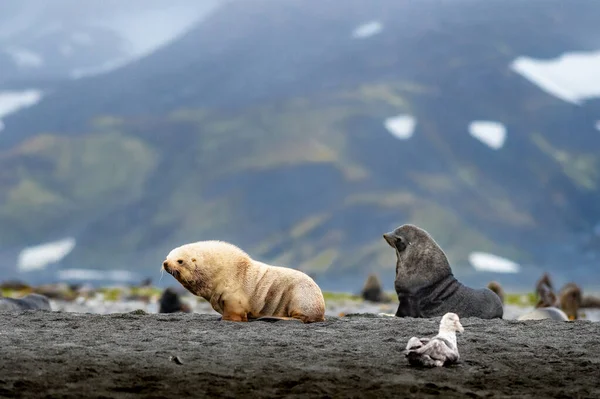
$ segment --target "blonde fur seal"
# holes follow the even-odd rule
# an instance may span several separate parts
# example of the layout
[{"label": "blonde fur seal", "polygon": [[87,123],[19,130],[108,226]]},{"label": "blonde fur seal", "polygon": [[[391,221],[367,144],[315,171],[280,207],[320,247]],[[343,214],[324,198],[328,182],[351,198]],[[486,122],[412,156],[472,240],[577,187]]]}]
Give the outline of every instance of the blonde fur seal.
[{"label": "blonde fur seal", "polygon": [[254,260],[245,252],[233,244],[221,241],[211,240],[186,244],[171,250],[163,264],[163,269],[173,276],[190,292],[209,301],[214,310],[221,314],[223,320],[236,321],[246,321],[263,317],[268,318],[299,320],[305,323],[324,321],[325,303],[320,287],[306,274],[294,269],[270,265]]}]

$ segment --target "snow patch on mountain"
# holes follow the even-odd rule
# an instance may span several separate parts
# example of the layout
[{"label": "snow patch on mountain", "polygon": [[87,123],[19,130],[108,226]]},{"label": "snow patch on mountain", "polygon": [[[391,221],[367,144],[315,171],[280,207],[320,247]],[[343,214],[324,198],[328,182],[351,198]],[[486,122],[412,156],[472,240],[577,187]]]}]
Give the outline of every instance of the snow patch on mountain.
[{"label": "snow patch on mountain", "polygon": [[520,270],[520,265],[508,259],[484,252],[472,252],[468,258],[470,263],[476,270],[480,271],[500,273],[518,273]]},{"label": "snow patch on mountain", "polygon": [[132,59],[127,58],[123,59],[108,61],[98,66],[82,68],[77,68],[70,71],[70,75],[71,79],[76,80],[81,78],[103,74],[117,69],[129,63]]},{"label": "snow patch on mountain", "polygon": [[385,128],[395,137],[399,139],[404,140],[409,139],[413,135],[416,124],[416,119],[410,115],[401,114],[394,117],[387,118],[384,122]]},{"label": "snow patch on mountain", "polygon": [[120,283],[138,281],[140,276],[131,272],[123,270],[104,270],[82,269],[65,269],[58,271],[57,276],[60,281],[71,281],[75,280],[80,281],[105,281],[122,282]]},{"label": "snow patch on mountain", "polygon": [[506,127],[501,123],[493,121],[474,121],[469,124],[468,130],[471,136],[477,139],[489,147],[493,149],[497,150],[503,147],[506,139]]},{"label": "snow patch on mountain", "polygon": [[26,248],[21,251],[18,258],[18,270],[22,272],[26,272],[43,269],[49,265],[60,261],[66,256],[75,248],[76,242],[74,238],[70,237],[58,241],[46,243],[36,246]]},{"label": "snow patch on mountain", "polygon": [[22,91],[4,91],[0,92],[0,131],[2,131],[5,126],[2,120],[3,117],[16,112],[23,108],[25,108],[34,105],[40,101],[43,95],[41,91],[34,89]]},{"label": "snow patch on mountain", "polygon": [[587,100],[600,97],[600,51],[590,51],[588,52],[567,52],[554,59],[536,59],[525,56],[518,57],[511,63],[510,68],[535,84],[544,91],[564,101],[579,105]]}]

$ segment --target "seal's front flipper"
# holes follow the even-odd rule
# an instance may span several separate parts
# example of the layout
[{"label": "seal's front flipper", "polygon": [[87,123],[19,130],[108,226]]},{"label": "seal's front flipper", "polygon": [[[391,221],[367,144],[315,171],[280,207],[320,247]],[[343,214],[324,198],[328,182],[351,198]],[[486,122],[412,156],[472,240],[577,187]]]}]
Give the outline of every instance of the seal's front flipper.
[{"label": "seal's front flipper", "polygon": [[272,322],[272,323],[280,321],[293,321],[302,323],[302,321],[298,319],[289,317],[282,317],[268,316],[265,316],[254,319],[251,319],[251,321],[259,321]]}]

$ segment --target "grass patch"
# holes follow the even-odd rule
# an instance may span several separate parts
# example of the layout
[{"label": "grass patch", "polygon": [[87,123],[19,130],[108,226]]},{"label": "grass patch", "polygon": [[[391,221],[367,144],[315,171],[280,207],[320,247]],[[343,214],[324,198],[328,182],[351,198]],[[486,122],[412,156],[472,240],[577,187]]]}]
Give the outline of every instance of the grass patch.
[{"label": "grass patch", "polygon": [[505,304],[509,305],[526,306],[534,306],[537,302],[537,297],[535,293],[531,292],[527,293],[505,293],[504,298]]},{"label": "grass patch", "polygon": [[98,290],[98,292],[102,293],[104,296],[104,300],[106,301],[110,301],[114,302],[118,301],[122,299],[123,295],[122,289],[116,288],[103,288]]},{"label": "grass patch", "polygon": [[4,289],[0,289],[0,295],[4,297],[15,298],[20,298],[26,295],[31,293],[33,291],[30,289],[25,289],[19,290],[3,288]]},{"label": "grass patch", "polygon": [[[323,295],[326,302],[345,302],[349,301],[354,302],[364,302],[363,298],[359,295],[346,292],[323,292]],[[384,295],[389,298],[392,303],[398,303],[397,296],[395,292],[384,292]]]},{"label": "grass patch", "polygon": [[155,296],[159,296],[162,294],[162,290],[158,288],[152,287],[132,287],[130,290],[130,294],[136,296],[144,296],[151,297],[157,295]]},{"label": "grass patch", "polygon": [[326,302],[329,301],[362,301],[362,298],[360,296],[344,292],[323,292],[323,295]]}]

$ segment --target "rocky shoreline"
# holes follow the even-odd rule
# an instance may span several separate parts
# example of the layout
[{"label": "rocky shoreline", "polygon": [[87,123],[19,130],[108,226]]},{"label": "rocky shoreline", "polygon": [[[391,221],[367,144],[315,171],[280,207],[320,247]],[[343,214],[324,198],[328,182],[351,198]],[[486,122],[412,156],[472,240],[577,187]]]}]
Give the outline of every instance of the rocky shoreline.
[{"label": "rocky shoreline", "polygon": [[[53,310],[65,312],[101,314],[126,313],[138,310],[142,310],[147,313],[158,313],[158,303],[156,298],[148,300],[130,300],[108,301],[96,298],[71,301],[54,300],[50,301]],[[395,314],[397,307],[397,302],[377,303],[352,299],[338,299],[334,300],[326,300],[326,317],[341,316],[354,313]],[[193,313],[204,314],[219,316],[212,308],[208,302],[188,294],[181,296],[182,302],[188,305]],[[530,305],[519,305],[505,304],[504,309],[504,319],[515,320],[521,315],[531,311],[535,308]],[[595,322],[600,321],[600,309],[583,309],[581,313],[584,319]]]},{"label": "rocky shoreline", "polygon": [[[329,316],[325,322],[306,325],[296,322],[258,322],[244,323],[222,322],[217,315],[185,314],[147,314],[142,311],[106,315],[39,311],[28,311],[0,315],[0,347],[2,351],[0,366],[0,396],[19,397],[126,397],[140,394],[146,397],[330,397],[533,397],[598,397],[597,371],[600,366],[600,324],[582,320],[566,322],[548,320],[530,321],[463,319],[464,333],[457,336],[461,359],[458,365],[436,369],[411,368],[400,352],[411,336],[430,336],[436,333],[440,318],[424,319],[381,317],[371,314],[341,317]],[[169,360],[176,356],[180,362]]]}]

